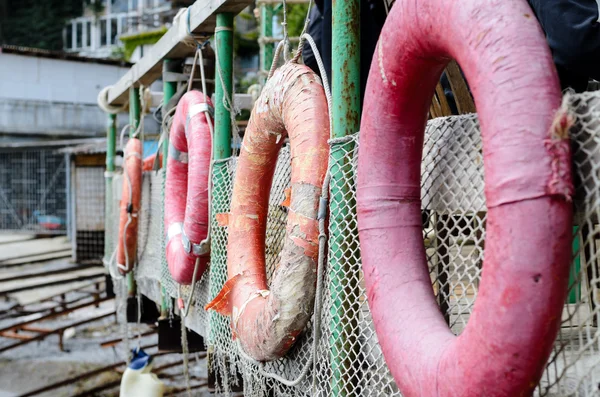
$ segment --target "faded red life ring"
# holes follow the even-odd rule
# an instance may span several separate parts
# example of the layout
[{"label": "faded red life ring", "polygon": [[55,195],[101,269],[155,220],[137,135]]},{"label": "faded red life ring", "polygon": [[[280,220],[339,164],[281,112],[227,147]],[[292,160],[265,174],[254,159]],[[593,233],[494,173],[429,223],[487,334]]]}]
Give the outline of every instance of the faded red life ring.
[{"label": "faded red life ring", "polygon": [[[365,282],[374,324],[386,361],[404,397],[530,396],[543,372],[557,333],[566,296],[571,251],[572,187],[568,137],[569,117],[563,112],[553,120],[562,95],[552,58],[534,14],[524,0],[481,1],[477,0],[397,0],[388,18],[375,51],[366,92],[360,138],[357,188],[358,221]],[[434,297],[423,244],[420,199],[420,167],[425,123],[433,91],[444,67],[452,57],[458,61],[470,83],[477,104],[482,130],[488,215],[483,276],[473,312],[465,331],[456,338],[447,326]]]},{"label": "faded red life ring", "polygon": [[124,167],[122,189],[122,194],[120,204],[120,211],[119,234],[117,249],[117,266],[121,274],[126,274],[132,270],[136,261],[138,225],[138,218],[141,202],[142,168],[142,144],[140,140],[136,138],[131,138],[127,143],[124,153]]},{"label": "faded red life ring", "polygon": [[[310,318],[314,304],[318,255],[318,208],[322,184],[327,170],[329,125],[326,97],[319,78],[306,66],[289,63],[279,68],[267,83],[253,110],[245,135],[238,162],[228,224],[228,280],[220,293],[205,309],[214,309],[223,315],[232,315],[232,330],[245,352],[256,360],[265,361],[283,357]],[[275,272],[269,289],[267,282],[265,263],[265,238],[270,191],[278,153],[287,134],[289,138],[292,162],[291,181],[291,196],[287,221],[286,235],[280,263]]]},{"label": "faded red life ring", "polygon": [[208,243],[200,244],[207,237],[209,217],[208,191],[212,141],[208,119],[205,112],[212,111],[211,100],[199,91],[190,91],[184,95],[178,103],[170,133],[165,190],[165,228],[167,235],[166,256],[169,270],[174,280],[181,284],[191,284],[196,261],[198,260],[198,275],[203,275],[210,258]]}]

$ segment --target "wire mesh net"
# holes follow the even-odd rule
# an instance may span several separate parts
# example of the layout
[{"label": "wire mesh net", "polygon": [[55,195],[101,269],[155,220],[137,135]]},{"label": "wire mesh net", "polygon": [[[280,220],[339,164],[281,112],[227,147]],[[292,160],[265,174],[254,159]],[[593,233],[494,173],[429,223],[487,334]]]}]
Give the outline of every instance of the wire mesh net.
[{"label": "wire mesh net", "polygon": [[50,149],[44,150],[23,148],[19,149],[0,150],[0,233],[19,232],[53,234],[65,234],[67,230],[67,165],[66,156]]},{"label": "wire mesh net", "polygon": [[[335,395],[358,396],[401,396],[386,366],[373,326],[362,278],[355,201],[355,176],[358,151],[358,135],[332,141],[329,166],[331,175],[327,259],[320,319],[312,319],[285,358],[261,365],[241,357],[231,335],[229,319],[213,312],[205,313],[202,307],[220,291],[227,278],[227,229],[217,223],[215,215],[229,211],[236,164],[235,158],[214,163],[213,184],[211,262],[209,270],[197,287],[194,307],[187,324],[205,336],[211,355],[211,365],[217,380],[217,393],[227,395],[243,385],[244,396],[324,396]],[[422,166],[422,207],[423,233],[433,290],[451,330],[458,336],[467,324],[479,287],[485,238],[486,209],[484,193],[482,143],[477,118],[474,114],[431,120],[427,126]],[[564,307],[560,332],[546,370],[535,394],[539,396],[593,396],[598,394],[600,378],[600,356],[597,327],[600,310],[598,293],[599,275],[598,263],[600,186],[600,92],[568,96],[566,101],[576,119],[576,126],[572,131],[576,184],[573,260],[569,294]],[[164,259],[162,220],[162,176],[156,175],[149,193],[151,210],[142,209],[142,217],[150,217],[145,251],[141,254],[137,277],[157,280],[172,297],[177,286],[169,278]],[[286,211],[281,205],[290,177],[289,152],[285,148],[279,158],[270,198],[267,239],[267,263],[269,277],[277,263],[285,231]],[[314,336],[318,343],[313,367],[310,360]],[[306,365],[311,365],[306,377],[296,379]],[[150,244],[162,252],[151,251]]]},{"label": "wire mesh net", "polygon": [[75,259],[78,263],[95,262],[100,262],[104,254],[105,248],[105,203],[106,197],[104,171],[103,167],[97,166],[80,166],[73,162],[72,197],[74,220],[73,229],[75,249]]}]

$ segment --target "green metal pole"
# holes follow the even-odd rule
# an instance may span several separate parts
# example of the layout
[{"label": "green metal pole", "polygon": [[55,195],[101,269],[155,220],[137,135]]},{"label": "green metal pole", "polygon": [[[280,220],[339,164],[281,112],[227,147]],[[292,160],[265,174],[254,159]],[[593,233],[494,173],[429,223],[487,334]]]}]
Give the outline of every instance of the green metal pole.
[{"label": "green metal pole", "polygon": [[[358,272],[358,264],[352,249],[358,238],[357,233],[345,234],[338,228],[332,230],[330,237],[330,249],[332,253],[330,267],[331,280],[330,285],[330,293],[332,301],[330,330],[331,360],[332,367],[331,390],[333,396],[343,396],[354,393],[355,387],[353,380],[358,352],[358,326],[356,317],[359,312],[359,286],[355,277],[347,277]],[[360,127],[360,0],[333,0],[332,5],[332,117],[333,137],[338,138],[356,133]],[[350,158],[346,154],[352,152],[352,143],[346,143],[343,150],[332,150],[333,162],[338,166],[332,169],[330,210],[331,222],[342,225],[354,216],[349,209],[354,207],[354,198],[350,185],[352,180]]]},{"label": "green metal pole", "polygon": [[[167,105],[177,91],[177,82],[166,81],[163,77],[163,110],[166,110]],[[166,180],[166,174],[169,143],[169,137],[167,133],[164,138],[162,149],[163,159],[162,158],[163,178],[163,200],[164,198],[164,184]],[[167,293],[163,285],[161,288],[161,318],[167,318],[169,307],[169,301],[167,298]],[[176,72],[179,65],[177,61],[166,59],[163,62],[163,72]],[[164,222],[161,222],[161,236],[165,237]],[[162,237],[163,244],[165,244],[165,239]],[[163,247],[163,251],[164,253],[167,247]],[[164,207],[163,209],[163,220],[164,218]]]},{"label": "green metal pole", "polygon": [[[261,4],[261,37],[264,38],[273,36],[273,16],[274,14],[272,5]],[[266,73],[270,70],[274,55],[274,50],[273,43],[268,43],[260,42],[261,71]],[[261,75],[261,81],[263,85],[266,80],[266,74]]]},{"label": "green metal pole", "polygon": [[[215,93],[215,131],[213,152],[215,160],[222,160],[231,156],[232,129],[230,113],[222,103],[226,92],[231,99],[233,94],[233,74],[232,70],[233,56],[233,15],[229,13],[217,14],[217,27],[215,32],[216,60]],[[210,282],[210,294],[213,299],[220,291],[227,279],[227,254],[223,247],[218,245],[218,236],[226,231],[222,228],[214,227],[211,251]],[[230,183],[231,176],[228,171],[228,163],[218,162],[213,165],[213,196],[211,206],[212,210],[211,219],[215,225],[215,213],[229,212],[230,200],[229,193],[226,188]],[[227,318],[211,311],[210,316],[209,349],[209,358],[212,363],[212,355],[220,335],[230,333],[229,322]]]},{"label": "green metal pole", "polygon": [[105,193],[105,259],[109,260],[112,255],[112,250],[114,250],[114,237],[112,234],[113,227],[112,222],[114,218],[113,207],[113,191],[112,186],[113,178],[113,174],[115,170],[116,142],[117,127],[116,124],[116,114],[108,114],[107,131],[107,141],[106,164]]},{"label": "green metal pole", "polygon": [[573,260],[572,266],[570,271],[569,284],[570,290],[568,298],[568,304],[574,304],[578,303],[581,299],[581,284],[579,276],[581,269],[581,251],[580,247],[583,245],[580,240],[581,236],[580,231],[578,226],[573,226],[573,242],[572,244]]},{"label": "green metal pole", "polygon": [[[130,138],[133,137],[134,133],[140,125],[141,117],[140,94],[140,89],[132,87],[130,90],[129,106],[130,126],[131,124],[130,133]],[[136,296],[136,285],[134,277],[133,271],[130,271],[126,276],[128,296]]]},{"label": "green metal pole", "polygon": [[217,15],[217,26],[215,35],[217,54],[215,97],[216,106],[215,111],[215,132],[214,153],[215,159],[223,159],[231,156],[231,136],[232,128],[230,111],[223,106],[223,100],[227,98],[232,101],[233,95],[233,13],[223,13]]}]

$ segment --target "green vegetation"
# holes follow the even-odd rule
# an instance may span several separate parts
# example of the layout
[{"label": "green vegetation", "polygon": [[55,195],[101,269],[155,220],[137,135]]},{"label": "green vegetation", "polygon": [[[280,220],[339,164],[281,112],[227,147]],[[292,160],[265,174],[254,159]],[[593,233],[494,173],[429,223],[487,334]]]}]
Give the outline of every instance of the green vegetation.
[{"label": "green vegetation", "polygon": [[138,46],[154,44],[159,41],[161,37],[165,34],[167,30],[165,26],[161,28],[156,30],[143,32],[125,36],[121,36],[120,39],[124,45],[123,55],[126,60],[130,59],[133,53]]},{"label": "green vegetation", "polygon": [[[0,43],[53,50],[62,50],[64,42],[62,34],[65,23],[70,19],[82,15],[84,4],[83,0],[0,0]],[[102,12],[102,5],[100,0],[86,0],[85,2],[92,12],[96,14]]]}]

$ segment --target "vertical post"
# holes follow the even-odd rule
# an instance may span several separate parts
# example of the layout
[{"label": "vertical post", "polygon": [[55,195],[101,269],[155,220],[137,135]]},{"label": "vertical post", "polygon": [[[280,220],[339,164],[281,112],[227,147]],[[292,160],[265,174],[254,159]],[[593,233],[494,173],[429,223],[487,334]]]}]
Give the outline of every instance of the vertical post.
[{"label": "vertical post", "polygon": [[215,101],[216,105],[215,112],[215,132],[214,153],[215,159],[223,159],[231,156],[231,133],[232,131],[230,111],[223,106],[223,101],[226,97],[232,101],[233,95],[233,13],[223,13],[217,15],[217,26],[215,32],[216,46],[217,50],[216,69]]},{"label": "vertical post", "polygon": [[[261,6],[261,38],[271,38],[273,35],[273,5],[263,4]],[[273,44],[260,41],[260,52],[261,72],[266,73],[261,76],[261,81],[263,84],[266,80],[266,74],[270,70],[274,54]]]},{"label": "vertical post", "polygon": [[[232,70],[233,54],[233,15],[229,13],[217,14],[217,25],[215,31],[216,68],[215,77],[215,130],[213,144],[213,150],[214,160],[222,160],[231,156],[232,128],[230,114],[224,105],[223,100],[226,93],[231,99],[233,94],[233,74]],[[218,344],[218,336],[230,331],[228,318],[211,311],[209,315],[210,330],[208,337],[208,359],[209,383],[222,381],[222,379],[217,380],[215,368],[219,366],[214,361],[223,358],[223,352]],[[226,281],[227,252],[217,245],[219,235],[224,232],[221,228],[214,227],[211,251],[211,265],[209,270],[210,284],[210,297],[214,298],[220,291]],[[217,212],[228,212],[230,203],[230,198],[226,188],[229,181],[228,164],[224,162],[218,162],[213,165],[213,172],[211,176],[213,183],[213,194],[211,206],[211,222],[215,223],[215,216]],[[215,357],[215,350],[219,350],[221,355]]]},{"label": "vertical post", "polygon": [[107,131],[107,140],[106,163],[105,186],[105,247],[104,254],[106,260],[109,260],[112,254],[114,239],[112,232],[114,229],[112,224],[114,216],[113,201],[113,188],[112,184],[113,180],[113,174],[115,170],[116,144],[116,121],[117,117],[116,114],[108,114]]},{"label": "vertical post", "polygon": [[[331,272],[330,294],[332,300],[330,329],[331,333],[331,396],[343,396],[353,393],[356,385],[352,385],[358,351],[358,326],[356,317],[359,312],[359,286],[356,279],[346,277],[357,270],[358,263],[352,254],[351,244],[355,244],[352,237],[333,229],[330,238],[331,261],[330,266]],[[332,9],[332,125],[334,139],[344,137],[359,131],[360,123],[360,22],[360,0],[333,0]],[[354,197],[351,190],[351,165],[349,156],[344,155],[352,151],[352,143],[345,145],[345,150],[333,150],[332,157],[337,169],[332,169],[330,213],[331,222],[341,225],[352,216],[349,209],[353,206]],[[358,233],[351,233],[356,239]]]},{"label": "vertical post", "polygon": [[[140,92],[139,88],[132,87],[130,90],[129,100],[130,126],[131,124],[130,133],[130,138],[133,137],[134,132],[135,132],[140,124],[141,120]],[[136,295],[136,285],[134,277],[133,271],[131,271],[126,275],[128,296],[132,297]]]},{"label": "vertical post", "polygon": [[[175,94],[177,89],[177,82],[167,81],[163,75],[163,109],[168,111],[167,105]],[[166,180],[167,161],[169,144],[169,136],[166,134],[163,141],[162,153],[163,157],[162,161],[163,177],[163,200],[164,198],[164,184]],[[169,307],[166,290],[162,285],[161,288],[161,311],[160,318],[167,318]],[[163,72],[174,72],[178,66],[178,62],[166,58],[163,62]],[[164,222],[161,222],[161,233],[163,244],[165,244],[165,238]],[[164,219],[164,206],[163,208],[163,221]],[[163,249],[164,253],[166,249],[166,245]]]},{"label": "vertical post", "polygon": [[70,195],[71,189],[70,166],[71,154],[66,152],[64,156],[65,166],[65,193],[66,215],[66,221],[67,237],[70,242],[74,245],[74,240],[73,231],[71,227],[73,220],[71,216],[71,204],[69,199]]}]

